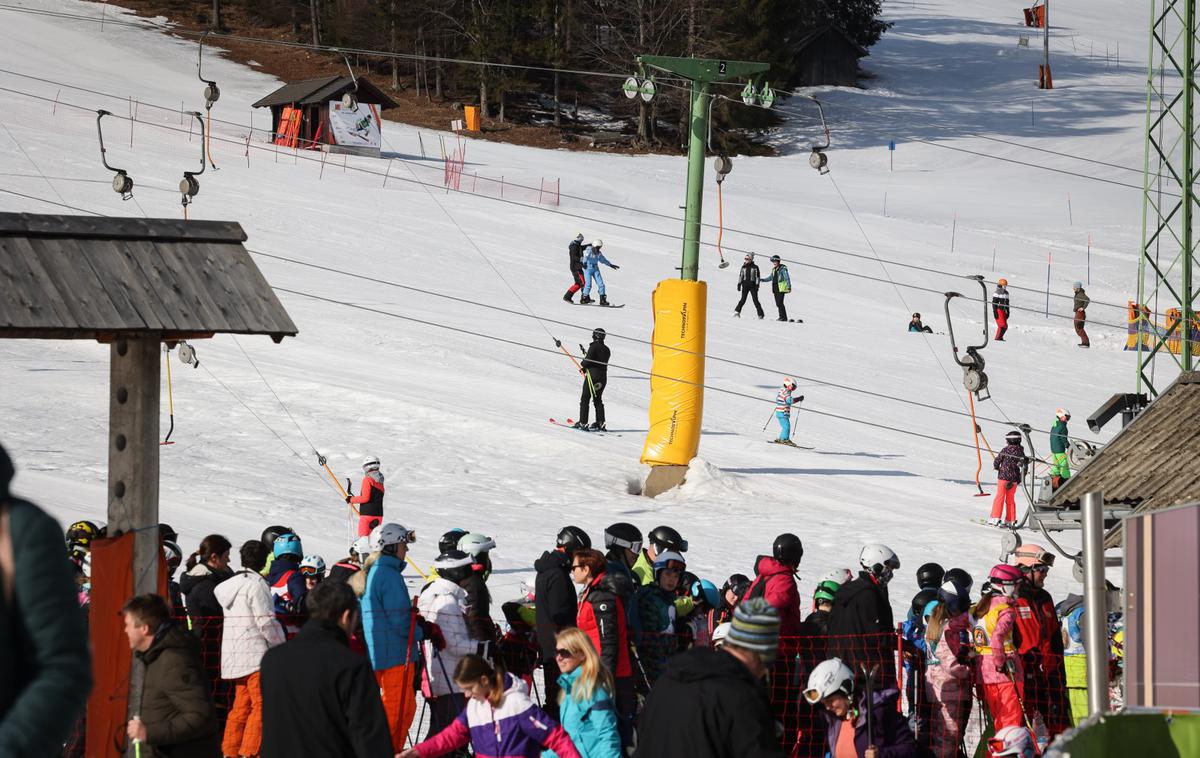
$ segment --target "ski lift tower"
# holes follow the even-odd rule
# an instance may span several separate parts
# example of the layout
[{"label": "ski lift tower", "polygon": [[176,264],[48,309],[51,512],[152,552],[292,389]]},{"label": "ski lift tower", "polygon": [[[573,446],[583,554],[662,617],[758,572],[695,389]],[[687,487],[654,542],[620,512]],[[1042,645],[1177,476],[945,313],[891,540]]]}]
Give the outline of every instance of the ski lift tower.
[{"label": "ski lift tower", "polygon": [[1153,318],[1138,317],[1136,392],[1157,396],[1159,387],[1168,385],[1176,376],[1155,377],[1155,360],[1162,355],[1170,356],[1182,372],[1194,370],[1196,318],[1194,304],[1198,294],[1193,279],[1196,244],[1193,219],[1197,208],[1195,185],[1197,148],[1196,89],[1197,0],[1160,0],[1151,3],[1152,22],[1148,69],[1142,247],[1139,272],[1137,309],[1148,308],[1154,314],[1179,308],[1179,318],[1168,317],[1165,331],[1155,328]]}]

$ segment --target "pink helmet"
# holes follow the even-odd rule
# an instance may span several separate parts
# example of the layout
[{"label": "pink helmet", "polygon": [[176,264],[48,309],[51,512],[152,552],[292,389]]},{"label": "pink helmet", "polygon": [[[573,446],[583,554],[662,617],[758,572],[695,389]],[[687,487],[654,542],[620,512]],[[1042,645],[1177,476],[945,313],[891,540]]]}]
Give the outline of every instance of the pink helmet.
[{"label": "pink helmet", "polygon": [[1007,564],[996,564],[989,573],[989,580],[993,585],[1004,584],[1018,584],[1023,578],[1021,572],[1017,567]]},{"label": "pink helmet", "polygon": [[1054,553],[1050,553],[1040,545],[1032,544],[1023,545],[1014,551],[1016,566],[1031,567],[1042,565],[1049,566],[1053,566],[1055,558]]}]

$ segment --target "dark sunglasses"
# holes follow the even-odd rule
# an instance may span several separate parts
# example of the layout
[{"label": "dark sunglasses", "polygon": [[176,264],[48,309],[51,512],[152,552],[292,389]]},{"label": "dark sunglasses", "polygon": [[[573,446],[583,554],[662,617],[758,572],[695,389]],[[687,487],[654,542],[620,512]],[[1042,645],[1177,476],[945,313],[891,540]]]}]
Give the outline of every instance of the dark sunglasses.
[{"label": "dark sunglasses", "polygon": [[569,650],[561,648],[555,649],[555,658],[570,658],[574,657],[574,653]]}]

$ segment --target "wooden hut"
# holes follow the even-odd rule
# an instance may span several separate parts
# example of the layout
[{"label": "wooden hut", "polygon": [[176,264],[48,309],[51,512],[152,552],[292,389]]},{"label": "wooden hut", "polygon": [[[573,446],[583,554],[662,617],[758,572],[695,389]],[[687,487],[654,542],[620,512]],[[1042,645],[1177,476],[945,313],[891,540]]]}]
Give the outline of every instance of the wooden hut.
[{"label": "wooden hut", "polygon": [[795,72],[791,86],[816,86],[820,85],[855,86],[857,81],[859,59],[869,54],[867,50],[853,41],[842,29],[835,25],[828,25],[812,31],[800,39],[794,46]]},{"label": "wooden hut", "polygon": [[[280,145],[293,148],[317,149],[378,157],[380,150],[379,132],[383,110],[399,106],[366,78],[352,79],[348,76],[330,76],[286,84],[253,104],[254,108],[267,107],[271,113],[271,140]],[[343,96],[353,94],[358,106],[349,110],[343,103]]]}]

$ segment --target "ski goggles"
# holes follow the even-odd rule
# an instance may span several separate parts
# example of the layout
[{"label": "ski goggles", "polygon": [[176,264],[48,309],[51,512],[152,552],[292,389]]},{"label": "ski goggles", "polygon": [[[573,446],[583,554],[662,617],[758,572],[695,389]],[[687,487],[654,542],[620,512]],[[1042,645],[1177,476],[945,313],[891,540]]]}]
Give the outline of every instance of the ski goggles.
[{"label": "ski goggles", "polygon": [[324,572],[319,570],[314,566],[301,566],[299,570],[302,575],[307,578],[323,578]]},{"label": "ski goggles", "polygon": [[610,548],[615,546],[629,550],[636,553],[641,551],[642,545],[642,540],[637,540],[633,541],[629,540],[625,540],[611,535],[606,535],[605,538],[606,547]]},{"label": "ski goggles", "polygon": [[1006,745],[1006,741],[1002,739],[993,738],[987,739],[988,753],[991,756],[1003,757],[1010,756],[1014,758],[1036,758],[1037,754],[1033,748],[1011,747]]},{"label": "ski goggles", "polygon": [[688,552],[688,541],[685,539],[681,539],[675,544],[669,544],[650,540],[650,542],[655,548],[657,553],[672,551],[683,553]]},{"label": "ski goggles", "polygon": [[672,572],[681,573],[686,569],[686,564],[682,562],[674,560],[669,560],[657,571],[661,572],[672,571]]},{"label": "ski goggles", "polygon": [[1015,558],[1030,558],[1047,567],[1051,567],[1055,564],[1056,555],[1040,548],[1020,547],[1014,553]]}]

